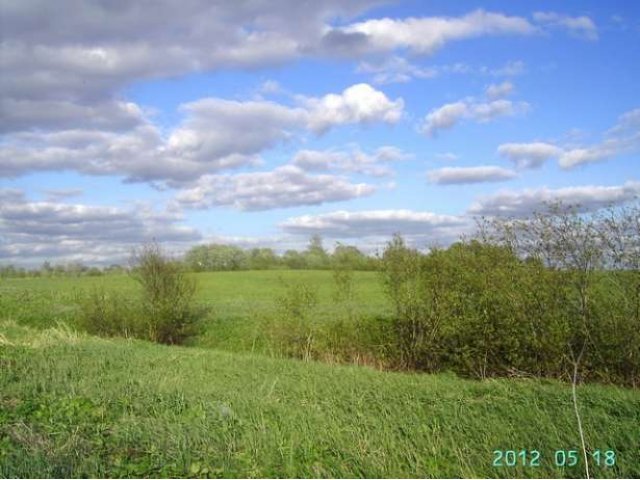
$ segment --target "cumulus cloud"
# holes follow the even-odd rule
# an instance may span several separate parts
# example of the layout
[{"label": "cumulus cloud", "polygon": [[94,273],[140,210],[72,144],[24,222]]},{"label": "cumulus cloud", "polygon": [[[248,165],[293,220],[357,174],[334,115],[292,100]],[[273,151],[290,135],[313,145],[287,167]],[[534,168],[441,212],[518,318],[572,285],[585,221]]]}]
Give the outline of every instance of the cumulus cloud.
[{"label": "cumulus cloud", "polygon": [[[179,10],[170,0],[142,1],[126,6],[118,2],[80,3],[73,0],[60,0],[54,4],[41,0],[26,0],[2,5],[4,39],[0,46],[0,89],[3,93],[0,129],[6,132],[36,129],[80,128],[122,129],[136,124],[136,115],[124,109],[119,94],[126,87],[141,80],[225,69],[252,69],[280,64],[303,57],[371,54],[407,49],[415,53],[429,54],[453,41],[496,35],[532,35],[540,29],[524,18],[479,10],[457,17],[429,17],[398,19],[381,18],[348,23],[377,4],[380,0],[320,0],[312,2],[277,0],[270,2],[241,2],[190,0],[182,2]],[[577,31],[588,31],[585,20],[543,13],[537,16],[543,25],[565,25]],[[429,75],[429,69],[408,68],[410,76]]]},{"label": "cumulus cloud", "polygon": [[408,49],[415,53],[428,55],[443,47],[446,43],[484,36],[507,35],[530,35],[537,32],[537,28],[524,18],[477,10],[461,17],[428,17],[397,19],[384,18],[367,20],[327,31],[329,36],[337,31],[341,34],[342,46],[349,45],[353,53],[391,51],[399,49]]},{"label": "cumulus cloud", "polygon": [[295,165],[286,165],[277,168],[272,171],[245,173],[234,175],[206,175],[199,179],[193,187],[185,189],[177,194],[176,201],[180,206],[187,208],[207,208],[213,206],[226,206],[245,211],[256,211],[304,205],[319,205],[325,203],[354,199],[372,194],[375,190],[374,186],[363,183],[353,184],[343,177],[332,175],[310,175]]},{"label": "cumulus cloud", "polygon": [[516,216],[528,215],[537,210],[543,209],[545,203],[561,202],[565,204],[578,205],[584,211],[591,211],[613,204],[620,204],[632,200],[640,195],[640,182],[634,181],[629,181],[622,185],[616,186],[577,186],[554,189],[545,188],[527,189],[519,191],[505,190],[492,195],[481,198],[469,208],[469,213],[476,215],[482,215],[493,216],[497,215]]},{"label": "cumulus cloud", "polygon": [[485,123],[502,116],[512,116],[526,112],[529,108],[528,102],[514,102],[510,100],[501,99],[485,102],[480,102],[473,99],[466,99],[457,102],[451,103],[432,109],[426,116],[420,128],[422,132],[430,136],[434,136],[443,130],[449,129],[464,120],[469,120],[481,123]]},{"label": "cumulus cloud", "polygon": [[406,159],[412,157],[398,148],[391,146],[385,146],[379,148],[370,155],[355,147],[348,151],[324,150],[300,150],[294,156],[292,163],[306,171],[337,171],[362,174],[377,177],[393,176],[394,171],[387,165],[392,162]]},{"label": "cumulus cloud", "polygon": [[604,161],[619,155],[626,154],[640,150],[640,108],[625,113],[621,115],[615,125],[606,132],[601,142],[587,146],[570,146],[566,147],[544,142],[518,143],[508,143],[498,146],[498,153],[512,161],[520,168],[537,168],[550,158],[557,158],[561,169],[571,169],[586,164]]},{"label": "cumulus cloud", "polygon": [[508,180],[516,177],[517,175],[514,171],[495,166],[477,166],[473,167],[447,167],[434,170],[428,172],[429,182],[443,185],[456,184],[466,184],[475,183],[496,182]]},{"label": "cumulus cloud", "polygon": [[[0,87],[10,106],[18,106],[29,111],[30,128],[51,128],[50,113],[42,109],[38,117],[37,102],[66,102],[76,106],[75,110],[65,113],[71,128],[79,128],[89,116],[81,113],[97,104],[117,104],[117,91],[137,80],[228,68],[252,68],[280,63],[317,51],[328,21],[337,18],[347,19],[363,12],[375,2],[357,0],[346,5],[336,0],[320,0],[307,5],[291,0],[278,0],[271,2],[235,2],[192,0],[182,3],[179,10],[169,0],[143,1],[124,6],[119,3],[79,3],[72,0],[62,0],[55,5],[41,0],[27,0],[17,3],[3,5],[3,33],[5,40],[0,47]],[[5,119],[2,126],[7,130],[25,128],[26,116],[24,112],[20,117]]]},{"label": "cumulus cloud", "polygon": [[145,205],[137,205],[129,209],[81,204],[60,203],[50,200],[38,202],[29,201],[22,192],[0,190],[0,260],[38,263],[46,259],[61,261],[80,261],[91,263],[120,262],[126,260],[133,247],[155,239],[173,246],[199,240],[201,234],[194,229],[180,224],[181,216],[167,211],[157,211]]},{"label": "cumulus cloud", "polygon": [[562,152],[562,149],[552,144],[541,142],[533,142],[531,143],[509,143],[503,144],[498,147],[498,153],[513,162],[519,168],[538,168],[546,161],[551,158],[559,156]]},{"label": "cumulus cloud", "polygon": [[360,83],[347,88],[340,94],[329,94],[319,98],[313,98],[309,97],[300,99],[309,112],[308,123],[310,129],[318,133],[324,132],[333,126],[354,123],[368,123],[379,121],[390,123],[395,123],[401,118],[404,106],[403,100],[399,98],[392,101],[382,92],[365,83]]},{"label": "cumulus cloud", "polygon": [[308,113],[298,108],[291,108],[271,102],[261,101],[238,102],[214,98],[206,98],[182,106],[182,110],[187,114],[186,120],[169,135],[166,147],[167,153],[182,160],[206,164],[209,169],[217,170],[212,163],[219,160],[221,168],[229,157],[244,158],[256,154],[291,136],[291,130],[298,124],[306,119]]},{"label": "cumulus cloud", "polygon": [[598,39],[598,31],[596,26],[591,18],[584,16],[573,17],[555,12],[536,12],[533,16],[534,20],[540,24],[550,27],[567,29],[569,33],[577,37],[593,41]]},{"label": "cumulus cloud", "polygon": [[[184,104],[179,108],[185,117],[181,123],[166,135],[141,115],[137,125],[122,131],[99,130],[88,128],[52,131],[17,132],[7,136],[0,150],[0,176],[17,176],[31,171],[54,170],[72,170],[95,175],[121,175],[130,181],[164,181],[173,186],[226,169],[260,164],[260,153],[308,129],[319,134],[335,126],[347,123],[394,122],[401,117],[403,104],[402,99],[391,101],[381,92],[365,84],[359,84],[346,89],[340,94],[329,94],[322,97],[300,97],[298,106],[289,106],[264,100],[234,101],[217,98],[205,98]],[[137,111],[133,106],[129,106],[130,111]]]},{"label": "cumulus cloud", "polygon": [[135,103],[118,101],[103,101],[85,105],[75,102],[60,100],[41,100],[15,99],[4,97],[0,99],[0,132],[5,133],[13,131],[30,130],[34,128],[62,130],[76,126],[82,123],[83,128],[112,131],[121,131],[134,128],[144,122],[144,116],[141,110]]}]

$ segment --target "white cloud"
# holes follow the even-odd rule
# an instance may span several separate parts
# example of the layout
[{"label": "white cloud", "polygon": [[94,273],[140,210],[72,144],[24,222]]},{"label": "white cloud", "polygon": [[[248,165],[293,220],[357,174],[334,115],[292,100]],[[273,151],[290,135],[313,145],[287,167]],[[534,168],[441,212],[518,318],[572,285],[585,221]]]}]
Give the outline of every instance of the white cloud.
[{"label": "white cloud", "polygon": [[343,201],[370,195],[375,191],[375,186],[363,183],[353,184],[343,177],[332,175],[310,175],[300,168],[292,165],[284,165],[272,171],[245,173],[234,175],[205,175],[198,180],[193,187],[182,190],[176,197],[177,204],[187,208],[207,208],[213,206],[229,206],[239,210],[252,211],[273,209],[304,205],[318,205],[329,202]]},{"label": "white cloud", "polygon": [[488,98],[492,100],[498,99],[509,95],[513,92],[514,88],[513,84],[509,81],[505,81],[499,84],[491,84],[486,88],[485,93]]},{"label": "white cloud", "polygon": [[289,218],[279,225],[281,229],[288,233],[299,235],[319,234],[325,237],[337,239],[378,239],[379,243],[383,243],[393,234],[400,233],[413,243],[418,242],[448,244],[470,229],[471,221],[463,217],[408,210],[371,210],[369,211],[337,211],[316,215],[306,215]]},{"label": "white cloud", "polygon": [[415,78],[422,79],[434,78],[440,74],[435,67],[420,67],[411,63],[404,58],[397,56],[393,56],[383,62],[375,63],[366,61],[359,64],[357,68],[357,72],[374,74],[373,83],[377,84],[406,83]]},{"label": "white cloud", "polygon": [[554,12],[535,12],[533,16],[534,20],[539,23],[546,26],[567,29],[569,33],[577,37],[593,41],[598,39],[598,31],[594,22],[588,16],[571,17],[571,16]]},{"label": "white cloud", "polygon": [[4,95],[0,100],[0,132],[6,132],[28,130],[35,126],[39,128],[61,130],[74,127],[82,123],[84,128],[90,128],[109,131],[122,131],[136,127],[144,122],[144,116],[141,110],[135,103],[118,101],[105,101],[95,102],[87,105],[65,100],[47,100],[13,99]]},{"label": "white cloud", "polygon": [[340,94],[329,94],[319,98],[306,97],[300,99],[309,113],[308,125],[311,130],[321,133],[336,125],[355,123],[368,123],[379,121],[390,123],[395,123],[401,118],[405,102],[400,98],[392,101],[382,92],[365,83],[360,83],[347,88]]},{"label": "white cloud", "polygon": [[430,111],[425,118],[422,130],[429,135],[434,135],[440,130],[451,128],[461,120],[469,115],[469,108],[466,102],[460,101],[458,102],[446,104]]},{"label": "white cloud", "polygon": [[203,175],[241,166],[260,164],[260,154],[306,129],[321,133],[332,127],[347,123],[396,122],[402,114],[403,100],[391,101],[381,92],[365,84],[359,84],[346,89],[340,94],[330,94],[320,98],[302,97],[299,106],[289,106],[264,100],[246,101],[234,101],[217,98],[205,98],[182,105],[180,109],[185,115],[184,120],[165,136],[143,116],[136,104],[126,104],[127,110],[136,113],[136,124],[120,131],[98,130],[90,128],[61,130],[53,132],[18,132],[8,135],[0,148],[0,176],[17,176],[31,171],[54,170],[72,170],[95,175],[123,175],[129,181],[165,181],[173,186],[196,179]]},{"label": "white cloud", "polygon": [[528,35],[536,33],[537,29],[524,18],[477,10],[461,17],[431,17],[396,19],[387,18],[366,20],[337,29],[345,38],[345,42],[351,36],[353,51],[377,51],[381,52],[399,49],[408,49],[416,53],[425,54],[432,54],[449,42],[485,36],[500,35]]},{"label": "white cloud", "polygon": [[498,153],[512,161],[520,168],[537,168],[547,160],[554,157],[558,159],[559,166],[564,169],[571,169],[586,164],[600,162],[621,155],[635,152],[640,150],[640,108],[632,110],[621,115],[615,125],[606,132],[601,142],[588,146],[577,146],[563,147],[549,143],[542,142],[522,143],[509,143],[498,146]]},{"label": "white cloud", "polygon": [[546,161],[551,158],[559,156],[562,152],[562,149],[552,144],[541,142],[534,142],[530,143],[509,143],[503,144],[498,147],[498,153],[513,162],[519,168],[535,168],[539,167]]},{"label": "white cloud", "polygon": [[397,83],[406,83],[416,79],[432,79],[446,75],[488,75],[498,77],[510,77],[523,74],[525,70],[525,64],[521,61],[511,61],[499,67],[491,68],[487,66],[476,67],[462,62],[446,64],[422,66],[412,63],[405,58],[395,55],[378,61],[363,61],[358,64],[356,72],[363,74],[373,74],[372,82],[379,85]]},{"label": "white cloud", "polygon": [[214,98],[206,98],[182,106],[181,109],[187,113],[187,118],[168,138],[167,151],[183,160],[202,162],[210,162],[214,159],[222,159],[232,155],[253,155],[273,146],[279,141],[286,139],[291,135],[290,131],[307,118],[307,112],[299,108],[290,108],[273,102],[259,101],[238,102]]},{"label": "white cloud", "polygon": [[431,183],[447,185],[450,184],[466,184],[473,183],[496,182],[503,181],[515,178],[517,175],[514,171],[495,166],[477,166],[475,167],[446,167],[428,172],[428,178]]},{"label": "white cloud", "polygon": [[622,185],[616,186],[578,186],[555,189],[544,188],[528,189],[519,191],[505,190],[493,195],[482,197],[469,208],[469,213],[476,215],[499,215],[516,216],[527,215],[533,212],[544,208],[544,204],[560,201],[568,205],[579,205],[583,211],[595,210],[613,204],[618,204],[630,201],[640,196],[640,182],[634,181],[629,181]]},{"label": "white cloud", "polygon": [[640,107],[625,113],[619,117],[617,123],[605,133],[605,137],[600,143],[590,146],[566,149],[560,156],[558,161],[560,166],[566,169],[570,169],[580,165],[591,163],[600,162],[619,155],[640,151]]},{"label": "white cloud", "polygon": [[380,147],[371,154],[367,154],[355,146],[349,151],[323,150],[301,150],[296,153],[291,163],[307,171],[337,171],[363,174],[377,177],[392,176],[395,172],[389,167],[388,162],[403,160],[412,157],[395,147],[389,146]]},{"label": "white cloud", "polygon": [[523,113],[529,110],[529,104],[525,102],[514,102],[510,100],[500,99],[487,102],[479,102],[472,99],[467,99],[451,103],[432,109],[426,116],[420,128],[422,132],[430,136],[435,136],[439,131],[451,128],[463,120],[470,120],[481,123],[485,123],[502,116],[511,116]]},{"label": "white cloud", "polygon": [[273,80],[266,80],[259,86],[258,91],[259,94],[272,95],[280,94],[286,92],[278,82]]}]

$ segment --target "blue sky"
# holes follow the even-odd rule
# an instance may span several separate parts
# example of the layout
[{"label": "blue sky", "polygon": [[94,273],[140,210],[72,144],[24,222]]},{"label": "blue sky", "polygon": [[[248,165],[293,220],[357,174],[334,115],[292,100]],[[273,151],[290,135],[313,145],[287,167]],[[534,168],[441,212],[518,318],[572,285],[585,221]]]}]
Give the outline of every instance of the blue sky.
[{"label": "blue sky", "polygon": [[581,204],[587,210],[631,201],[639,195],[640,107],[640,4],[633,2],[400,1],[392,2],[320,0],[309,4],[287,0],[267,2],[228,2],[184,1],[178,11],[172,2],[63,2],[55,6],[41,1],[2,1],[0,187],[0,264],[37,265],[43,261],[101,263],[123,262],[133,247],[154,238],[178,254],[196,243],[219,242],[249,247],[303,248],[310,234],[322,234],[328,248],[338,241],[354,244],[370,252],[380,248],[393,232],[403,233],[412,245],[446,244],[472,228],[474,215],[526,215],[552,200]]}]

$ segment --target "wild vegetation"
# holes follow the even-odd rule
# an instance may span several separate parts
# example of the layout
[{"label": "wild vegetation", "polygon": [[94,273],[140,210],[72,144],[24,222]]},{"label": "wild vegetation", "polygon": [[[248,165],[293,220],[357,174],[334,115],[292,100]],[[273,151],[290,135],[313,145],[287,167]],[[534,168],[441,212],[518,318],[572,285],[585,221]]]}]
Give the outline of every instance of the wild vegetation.
[{"label": "wild vegetation", "polygon": [[[615,467],[591,466],[598,477],[637,476],[640,432],[640,280],[638,208],[617,209],[590,216],[556,206],[550,211],[525,220],[500,219],[480,222],[477,235],[447,247],[418,252],[396,235],[376,261],[377,272],[354,269],[357,250],[342,245],[329,255],[316,238],[306,251],[316,270],[270,269],[247,271],[191,272],[153,244],[141,249],[122,274],[1,279],[0,295],[0,476],[313,476],[317,477],[538,476],[572,477],[585,475],[582,466],[560,468],[551,460],[555,450],[581,449],[569,380],[592,385],[578,385],[585,451],[616,450],[619,459]],[[492,466],[492,451],[501,449],[537,449],[548,459],[538,468],[518,465],[505,470]],[[367,365],[373,369],[335,364]]]},{"label": "wild vegetation", "polygon": [[[91,337],[62,328],[35,330],[4,321],[0,347],[0,477],[90,477],[294,477],[398,478],[531,477],[572,478],[584,476],[583,465],[556,467],[555,451],[578,451],[579,441],[571,406],[571,389],[558,382],[523,379],[492,379],[481,382],[459,379],[454,376],[383,372],[352,366],[337,366],[206,349],[165,346],[142,341]],[[640,435],[640,397],[637,390],[592,384],[578,387],[588,451],[616,451],[616,466],[597,465],[592,456],[591,473],[600,478],[634,478],[640,474],[637,457]],[[493,466],[496,450],[538,450],[541,454],[540,466]]]},{"label": "wild vegetation", "polygon": [[195,306],[193,301],[196,290],[195,279],[186,275],[181,264],[167,258],[157,244],[150,244],[134,255],[131,276],[139,286],[139,294],[136,298],[113,292],[108,292],[103,288],[93,290],[79,302],[80,308],[76,324],[88,332],[96,335],[134,337],[167,344],[178,344],[194,334],[204,311],[202,307]]}]

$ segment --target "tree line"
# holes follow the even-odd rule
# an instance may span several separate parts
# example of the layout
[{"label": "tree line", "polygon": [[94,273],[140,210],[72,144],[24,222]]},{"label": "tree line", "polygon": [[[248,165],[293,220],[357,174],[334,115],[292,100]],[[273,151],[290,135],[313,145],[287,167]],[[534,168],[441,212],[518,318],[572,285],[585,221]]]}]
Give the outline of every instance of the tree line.
[{"label": "tree line", "polygon": [[[376,270],[379,266],[379,259],[374,256],[369,256],[360,251],[357,247],[338,243],[330,254],[323,245],[322,236],[314,235],[310,239],[306,248],[301,251],[290,249],[280,254],[270,248],[260,248],[244,249],[234,245],[215,243],[193,246],[179,259],[175,260],[191,272],[290,269],[327,270],[332,268],[332,264],[337,260],[355,270]],[[130,270],[133,265],[122,265],[114,264],[104,267],[88,266],[76,261],[62,264],[53,264],[46,260],[39,268],[28,269],[11,265],[0,266],[0,278],[21,277],[60,277],[99,276],[107,274],[120,274]]]}]

